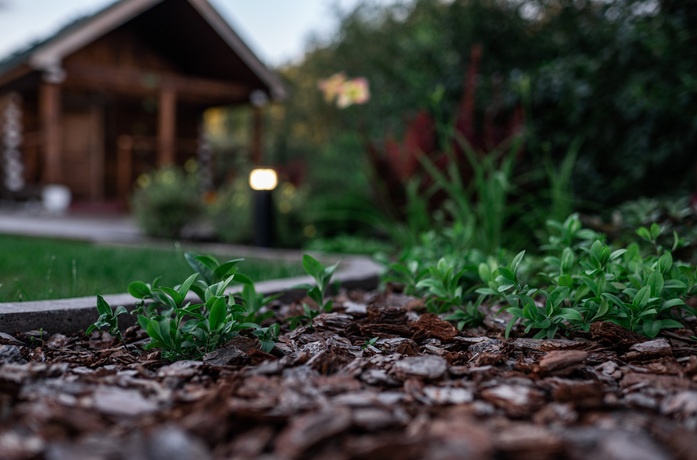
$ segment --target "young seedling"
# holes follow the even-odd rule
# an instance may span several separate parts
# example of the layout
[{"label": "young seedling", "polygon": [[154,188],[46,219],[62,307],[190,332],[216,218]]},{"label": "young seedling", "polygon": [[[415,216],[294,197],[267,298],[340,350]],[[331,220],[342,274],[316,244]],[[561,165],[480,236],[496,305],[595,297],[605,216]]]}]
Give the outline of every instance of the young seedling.
[{"label": "young seedling", "polygon": [[374,347],[376,343],[379,339],[379,337],[374,337],[370,339],[365,341],[364,340],[364,345],[360,348],[362,349],[366,349],[369,347]]},{"label": "young seedling", "polygon": [[321,311],[330,312],[333,305],[333,300],[326,300],[326,296],[328,292],[332,277],[341,262],[338,262],[330,266],[326,267],[310,255],[304,254],[302,261],[303,267],[306,272],[314,278],[316,285],[308,284],[304,284],[293,286],[292,289],[302,289],[307,291],[307,296],[315,302],[318,308],[316,310],[306,304],[302,305],[304,315],[288,318],[291,329],[295,329],[302,321],[311,324],[314,318],[319,315]]},{"label": "young seedling", "polygon": [[89,336],[92,331],[96,329],[107,329],[110,335],[120,340],[126,350],[128,349],[118,325],[118,316],[128,312],[124,306],[118,306],[114,311],[103,298],[104,297],[97,295],[97,310],[100,315],[96,322],[88,327],[85,334]]}]

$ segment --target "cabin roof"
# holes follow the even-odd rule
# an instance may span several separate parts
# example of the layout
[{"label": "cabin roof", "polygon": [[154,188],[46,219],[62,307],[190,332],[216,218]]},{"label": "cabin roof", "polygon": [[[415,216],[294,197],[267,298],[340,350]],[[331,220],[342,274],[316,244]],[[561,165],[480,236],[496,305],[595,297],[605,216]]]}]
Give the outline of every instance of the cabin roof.
[{"label": "cabin roof", "polygon": [[[218,78],[224,78],[240,71],[239,67],[233,68],[234,64],[241,63],[245,68],[245,73],[259,82],[274,99],[284,99],[287,91],[280,79],[263,64],[231,27],[206,0],[119,0],[92,15],[79,18],[45,39],[34,43],[0,60],[0,81],[9,81],[33,71],[51,72],[60,65],[63,59],[112,31],[129,23],[133,23],[142,30],[147,30],[147,21],[157,14],[160,21],[180,21],[169,28],[169,40],[181,42],[169,46],[177,46],[180,50],[172,50],[172,54],[190,53],[183,59],[194,59],[194,65],[204,65],[212,68]],[[226,64],[223,54],[218,54],[207,60],[184,42],[185,37],[172,31],[183,23],[193,23],[202,20],[207,24],[209,30],[203,31],[199,24],[197,31],[197,39],[204,40],[221,40],[234,53],[236,62]],[[178,15],[165,14],[164,9],[178,9]],[[152,38],[161,31],[168,33],[166,28],[151,32]],[[198,18],[189,15],[190,7],[198,13]],[[188,8],[185,13],[182,8]]]}]

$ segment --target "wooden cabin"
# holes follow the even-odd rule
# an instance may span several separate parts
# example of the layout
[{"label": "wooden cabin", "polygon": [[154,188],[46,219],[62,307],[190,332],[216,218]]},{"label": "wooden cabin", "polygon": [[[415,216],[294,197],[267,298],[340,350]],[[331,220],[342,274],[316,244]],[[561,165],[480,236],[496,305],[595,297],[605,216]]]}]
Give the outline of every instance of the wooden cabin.
[{"label": "wooden cabin", "polygon": [[[5,59],[0,64],[0,165],[2,197],[17,197],[50,184],[59,184],[69,187],[74,201],[91,203],[119,202],[125,204],[137,177],[160,166],[181,165],[192,157],[210,165],[210,151],[202,135],[202,115],[207,108],[234,105],[247,105],[259,116],[261,101],[284,98],[285,89],[276,75],[269,71],[206,0],[120,0],[92,16],[74,22],[53,36]],[[261,123],[255,123],[252,150],[254,161],[261,162]]]}]

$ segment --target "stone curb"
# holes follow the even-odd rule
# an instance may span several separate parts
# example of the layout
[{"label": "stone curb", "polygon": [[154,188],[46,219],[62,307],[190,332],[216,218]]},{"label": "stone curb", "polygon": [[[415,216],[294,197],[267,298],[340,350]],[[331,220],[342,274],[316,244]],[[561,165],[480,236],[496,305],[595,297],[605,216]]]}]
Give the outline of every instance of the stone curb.
[{"label": "stone curb", "polygon": [[[97,319],[96,296],[78,298],[27,302],[0,303],[0,332],[11,333],[43,329],[46,333],[76,333],[84,330]],[[332,279],[345,288],[370,290],[377,288],[383,267],[366,257],[356,256],[345,257]],[[303,297],[304,291],[290,288],[295,285],[315,282],[310,276],[292,278],[272,280],[255,283],[256,291],[267,295],[282,293],[280,300],[287,302]],[[135,299],[128,294],[103,295],[103,297],[113,307],[122,305],[131,311],[135,306]],[[135,323],[135,316],[121,315],[120,326],[125,327]],[[234,286],[228,292],[233,293],[241,290],[241,286]]]}]

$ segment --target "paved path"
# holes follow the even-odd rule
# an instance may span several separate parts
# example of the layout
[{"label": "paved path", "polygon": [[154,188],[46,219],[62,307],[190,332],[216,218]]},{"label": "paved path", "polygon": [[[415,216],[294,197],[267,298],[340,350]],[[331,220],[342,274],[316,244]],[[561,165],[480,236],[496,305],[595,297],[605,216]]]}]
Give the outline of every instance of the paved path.
[{"label": "paved path", "polygon": [[[71,214],[62,216],[16,211],[0,210],[0,234],[24,235],[29,236],[62,238],[103,243],[142,245],[150,247],[172,247],[173,240],[154,239],[146,236],[140,231],[132,217],[123,215]],[[264,248],[249,246],[214,243],[187,242],[186,246],[198,252],[224,255],[229,254],[241,257],[252,257],[276,260],[282,259],[289,260],[300,260],[303,251],[297,250]]]},{"label": "paved path", "polygon": [[129,216],[76,215],[54,216],[43,214],[35,214],[7,211],[0,211],[0,233],[8,234],[65,238],[99,242],[139,242],[146,240]]}]

